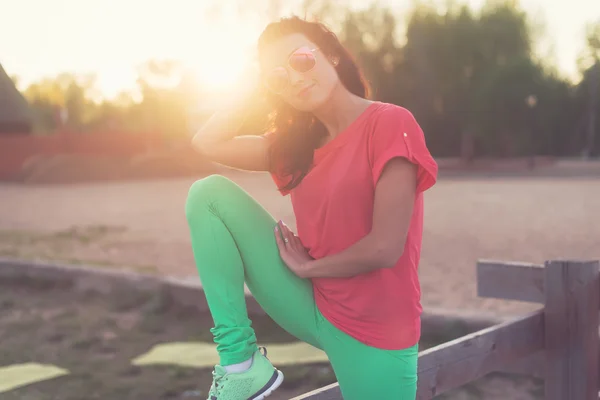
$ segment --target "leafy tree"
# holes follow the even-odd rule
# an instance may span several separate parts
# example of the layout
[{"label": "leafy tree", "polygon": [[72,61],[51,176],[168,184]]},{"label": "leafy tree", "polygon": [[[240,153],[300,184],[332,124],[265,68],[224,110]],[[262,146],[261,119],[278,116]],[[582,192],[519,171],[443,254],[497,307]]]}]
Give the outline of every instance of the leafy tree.
[{"label": "leafy tree", "polygon": [[52,131],[62,124],[58,116],[61,111],[66,112],[64,124],[68,129],[76,131],[83,130],[88,122],[94,117],[95,105],[91,98],[94,94],[95,76],[78,76],[68,73],[63,73],[53,78],[45,78],[32,84],[24,90],[24,94],[33,109],[35,129],[37,131]]},{"label": "leafy tree", "polygon": [[[389,7],[377,2],[361,9],[353,9],[327,0],[305,0],[300,9],[301,15],[328,23],[351,51],[365,71],[376,99],[404,106],[414,113],[425,130],[430,149],[435,156],[462,156],[466,161],[478,156],[572,155],[600,153],[600,141],[594,133],[600,123],[600,21],[587,28],[586,49],[580,58],[581,82],[575,85],[568,82],[532,54],[534,28],[516,0],[488,0],[478,12],[457,1],[449,1],[442,7],[433,6],[431,2],[416,1],[410,13],[400,16]],[[199,86],[181,64],[173,60],[150,60],[138,69],[138,97],[125,93],[113,100],[98,101],[94,77],[81,77],[65,74],[42,80],[29,86],[24,92],[37,117],[37,131],[51,131],[57,128],[57,109],[68,110],[67,129],[84,132],[112,130],[162,133],[167,140],[184,137],[200,121],[209,116],[195,111],[194,105],[214,102],[215,94]],[[271,11],[261,17],[266,23],[287,11],[283,0],[257,0],[251,3],[237,2],[239,16],[257,15],[257,9]],[[248,121],[246,129],[249,133],[261,131],[265,126],[267,107],[258,100],[254,105],[256,113]],[[218,2],[212,1],[211,14],[204,18],[218,18],[222,6]]]}]

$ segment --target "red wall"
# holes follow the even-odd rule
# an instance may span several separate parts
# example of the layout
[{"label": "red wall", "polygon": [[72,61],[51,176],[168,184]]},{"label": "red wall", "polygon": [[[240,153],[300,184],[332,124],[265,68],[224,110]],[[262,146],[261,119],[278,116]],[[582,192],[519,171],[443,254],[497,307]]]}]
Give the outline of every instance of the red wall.
[{"label": "red wall", "polygon": [[145,153],[151,150],[158,150],[166,146],[159,135],[146,133],[142,134],[132,133],[113,132],[71,133],[63,132],[45,136],[38,136],[18,134],[0,134],[0,179],[9,179],[19,173],[25,162],[32,157],[39,155],[50,156],[60,154],[72,154],[96,156],[118,156],[129,157]]}]

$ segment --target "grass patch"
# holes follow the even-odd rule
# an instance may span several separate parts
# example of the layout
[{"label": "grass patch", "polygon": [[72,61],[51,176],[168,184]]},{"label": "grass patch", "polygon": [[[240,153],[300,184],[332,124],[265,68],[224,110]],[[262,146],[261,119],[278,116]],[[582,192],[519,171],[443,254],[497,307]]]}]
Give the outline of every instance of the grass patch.
[{"label": "grass patch", "polygon": [[123,233],[127,231],[127,227],[121,226],[95,225],[82,226],[84,227],[74,226],[65,230],[53,233],[50,237],[58,239],[74,240],[83,243],[88,243],[106,238],[108,236]]},{"label": "grass patch", "polygon": [[81,243],[90,243],[94,241],[98,241],[106,238],[110,236],[126,232],[127,228],[123,226],[95,225],[88,225],[84,226],[73,226],[67,229],[53,232],[45,233],[21,230],[0,230],[0,242],[7,243],[14,245],[33,245],[45,242],[66,242],[75,241]]},{"label": "grass patch", "polygon": [[114,240],[116,236],[127,231],[127,227],[103,225],[90,225],[86,226],[76,226],[60,231],[47,233],[13,230],[0,230],[0,257],[18,258],[22,260],[56,262],[79,266],[91,266],[100,268],[125,269],[152,274],[158,273],[159,268],[155,265],[126,265],[103,260],[73,257],[73,250],[85,246],[97,245],[101,248],[107,245],[108,240]]},{"label": "grass patch", "polygon": [[93,225],[74,226],[65,230],[47,233],[18,230],[0,230],[0,257],[18,258],[22,260],[56,262],[78,266],[91,266],[100,268],[121,269],[127,269],[139,272],[153,274],[158,273],[159,269],[156,265],[141,264],[129,265],[102,260],[82,257],[73,257],[74,250],[92,246],[96,246],[103,249],[122,234],[126,232],[127,228],[123,226]]},{"label": "grass patch", "polygon": [[96,260],[75,258],[56,256],[24,250],[12,249],[4,250],[0,249],[0,257],[4,257],[17,259],[25,261],[39,261],[52,263],[53,262],[74,266],[103,268],[107,269],[124,270],[136,271],[136,272],[148,274],[159,274],[159,268],[154,265],[127,265]]}]

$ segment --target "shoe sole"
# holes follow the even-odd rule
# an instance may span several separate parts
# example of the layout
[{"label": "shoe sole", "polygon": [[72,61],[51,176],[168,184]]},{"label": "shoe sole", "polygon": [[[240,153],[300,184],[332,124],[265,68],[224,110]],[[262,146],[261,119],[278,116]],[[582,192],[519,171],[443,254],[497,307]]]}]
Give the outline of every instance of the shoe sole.
[{"label": "shoe sole", "polygon": [[272,377],[265,387],[259,393],[248,399],[249,400],[263,400],[267,397],[271,395],[282,383],[284,379],[284,376],[282,372],[276,369]]}]

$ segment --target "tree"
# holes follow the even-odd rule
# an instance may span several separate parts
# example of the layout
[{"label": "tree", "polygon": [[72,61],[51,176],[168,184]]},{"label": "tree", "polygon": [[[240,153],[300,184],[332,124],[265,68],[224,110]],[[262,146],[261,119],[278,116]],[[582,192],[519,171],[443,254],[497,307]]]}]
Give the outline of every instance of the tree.
[{"label": "tree", "polygon": [[187,121],[189,104],[198,100],[194,94],[198,88],[191,76],[180,63],[173,60],[151,60],[140,66],[138,70],[138,84],[141,94],[141,101],[131,106],[129,113],[130,127],[135,126],[134,130],[138,130],[161,133],[165,138],[177,138],[184,137],[189,133]]},{"label": "tree", "polygon": [[[598,96],[600,75],[600,23],[588,26],[586,51],[581,58],[582,82],[575,86],[568,83],[532,54],[532,28],[526,14],[519,8],[517,0],[490,0],[477,12],[461,3],[449,0],[442,9],[417,0],[413,10],[402,20],[388,7],[376,2],[359,10],[325,0],[303,0],[300,15],[327,23],[356,58],[370,82],[375,99],[404,106],[414,113],[425,131],[430,149],[435,156],[462,156],[466,160],[479,156],[509,156],[539,154],[571,155],[580,153],[582,149],[594,154],[600,153],[600,140],[595,140],[595,125],[600,117]],[[56,107],[68,110],[68,128],[80,131],[115,129],[126,131],[161,132],[166,139],[182,137],[208,116],[206,110],[199,110],[192,105],[215,102],[215,94],[199,86],[181,64],[173,60],[154,60],[141,65],[138,71],[139,99],[125,93],[118,100],[98,102],[93,77],[83,78],[66,74],[34,83],[24,92],[41,120],[38,125],[49,131],[56,127]],[[270,9],[271,17],[259,17],[267,23],[282,12],[286,3],[281,0],[255,0],[248,4],[237,2],[239,15],[256,14],[258,9]],[[253,105],[255,111],[243,131],[258,133],[264,129],[268,106],[257,99]],[[220,19],[221,4],[212,0],[214,17]]]},{"label": "tree", "polygon": [[579,57],[578,62],[580,70],[583,71],[587,70],[600,60],[600,20],[598,21],[587,25],[586,28],[585,38],[586,44],[585,48],[581,56]]},{"label": "tree", "polygon": [[540,101],[539,96],[542,79],[542,70],[528,58],[523,58],[516,60],[511,60],[508,64],[500,65],[486,75],[486,80],[480,84],[472,97],[472,101],[470,105],[472,122],[479,137],[485,139],[480,141],[483,145],[482,150],[487,154],[497,156],[523,156],[531,152],[532,138],[535,128],[537,109]]},{"label": "tree", "polygon": [[364,72],[373,92],[373,97],[379,100],[393,102],[398,99],[395,84],[392,74],[401,57],[401,47],[399,43],[398,20],[390,8],[376,1],[371,3],[368,7],[356,10],[329,1],[317,0],[305,0],[302,7],[302,13],[313,19],[326,23],[337,35],[340,40],[356,59]]},{"label": "tree", "polygon": [[45,78],[31,84],[25,89],[24,94],[33,109],[35,130],[39,132],[53,131],[63,124],[58,117],[61,112],[65,113],[64,125],[69,129],[75,131],[85,130],[86,123],[93,119],[96,106],[91,98],[94,93],[95,79],[93,75],[76,76],[69,73],[62,73],[53,78]]},{"label": "tree", "polygon": [[589,88],[589,95],[588,118],[587,129],[582,153],[584,157],[588,157],[594,154],[600,154],[600,144],[596,140],[596,133],[598,122],[600,119],[600,103],[599,99],[600,85],[600,20],[596,23],[588,26],[586,35],[587,41],[587,61],[590,65],[589,69],[584,73],[584,79],[582,83]]},{"label": "tree", "polygon": [[437,154],[446,156],[461,154],[467,159],[474,155],[464,150],[473,149],[474,125],[470,111],[474,94],[487,79],[488,74],[499,66],[506,65],[514,60],[531,58],[531,42],[526,15],[511,1],[490,1],[482,9],[478,16],[466,6],[452,3],[443,11],[428,5],[418,5],[409,17],[407,25],[406,44],[403,49],[403,60],[394,78],[404,80],[405,103],[422,119],[432,143],[431,148]]}]

